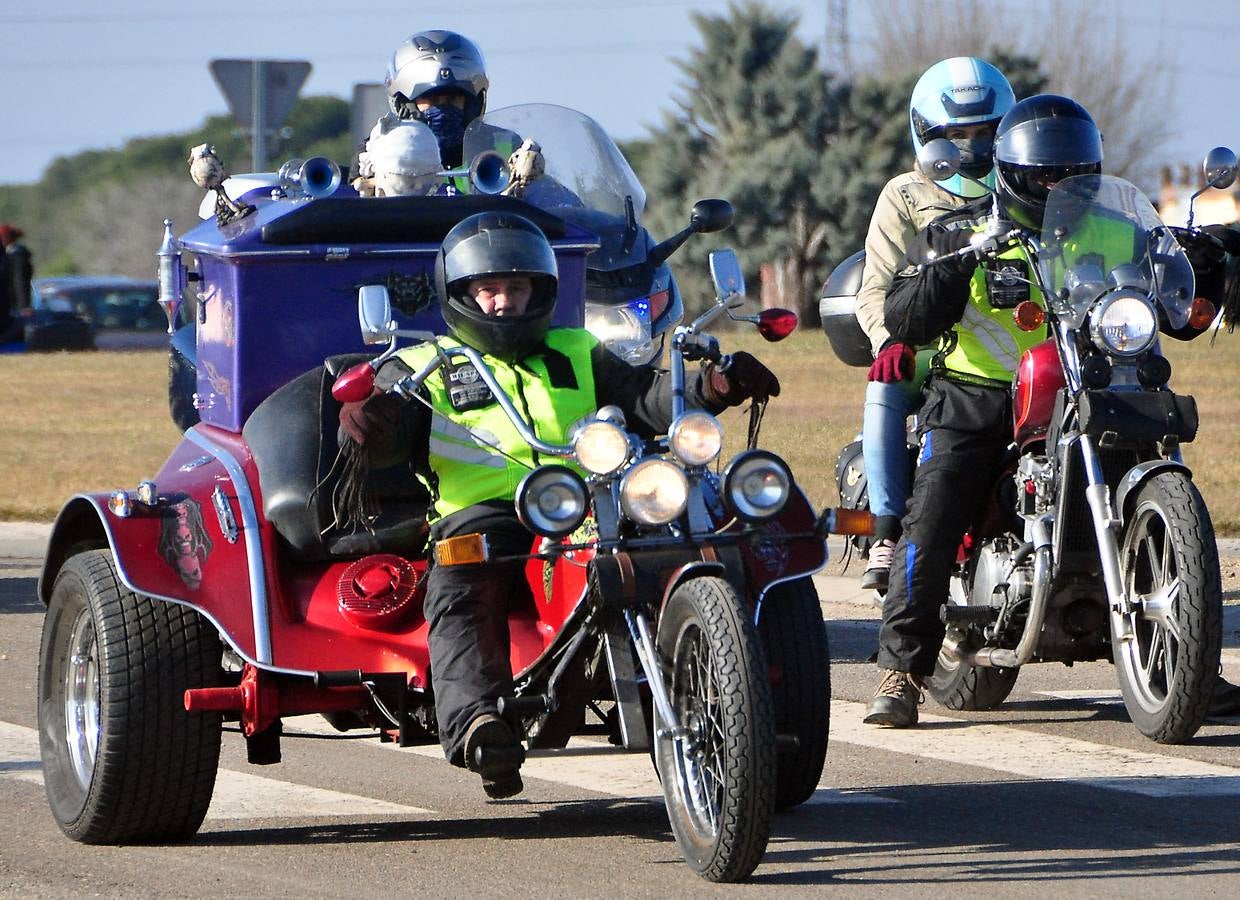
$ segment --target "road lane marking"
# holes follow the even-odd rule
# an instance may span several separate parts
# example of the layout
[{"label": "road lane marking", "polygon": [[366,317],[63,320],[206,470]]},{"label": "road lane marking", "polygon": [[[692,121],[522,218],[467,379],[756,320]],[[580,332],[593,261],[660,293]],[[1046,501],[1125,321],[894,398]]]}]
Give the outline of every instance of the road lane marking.
[{"label": "road lane marking", "polygon": [[881,728],[864,724],[865,704],[832,700],[831,741],[992,770],[1035,780],[1082,784],[1152,797],[1240,796],[1240,768],[1089,742],[1010,726],[986,724],[921,712],[919,727],[911,729]]},{"label": "road lane marking", "polygon": [[[326,789],[311,787],[242,772],[219,769],[211,805],[206,816],[207,820],[270,819],[299,817],[338,817],[421,816],[434,815],[433,811]],[[0,778],[42,784],[42,777],[38,730],[0,721]]]}]

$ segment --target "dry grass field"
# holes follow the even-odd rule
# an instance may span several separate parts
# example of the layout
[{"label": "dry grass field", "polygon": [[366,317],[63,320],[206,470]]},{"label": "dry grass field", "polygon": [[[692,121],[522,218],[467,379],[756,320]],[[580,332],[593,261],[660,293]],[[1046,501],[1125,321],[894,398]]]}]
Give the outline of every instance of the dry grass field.
[{"label": "dry grass field", "polygon": [[[153,476],[179,438],[166,409],[166,356],[160,352],[0,356],[0,521],[49,521],[67,498],[76,492],[135,486],[139,479]],[[754,335],[723,335],[726,348],[751,350],[771,365],[783,383],[783,394],[770,405],[764,423],[764,445],[784,455],[817,506],[834,503],[833,471],[837,451],[859,431],[865,383],[864,370],[845,367],[832,356],[822,331],[806,329],[779,345],[765,345]],[[1185,448],[1185,455],[1208,502],[1219,534],[1240,535],[1240,336],[1221,334],[1212,348],[1207,338],[1168,347],[1177,389],[1197,396],[1202,422],[1198,440]],[[746,417],[738,410],[723,417],[735,448],[744,440]]]}]

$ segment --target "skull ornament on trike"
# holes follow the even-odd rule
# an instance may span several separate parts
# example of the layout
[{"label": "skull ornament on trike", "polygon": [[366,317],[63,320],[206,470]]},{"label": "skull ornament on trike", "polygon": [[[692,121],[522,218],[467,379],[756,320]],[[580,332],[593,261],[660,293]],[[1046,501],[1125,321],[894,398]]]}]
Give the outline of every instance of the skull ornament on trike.
[{"label": "skull ornament on trike", "polygon": [[[255,212],[234,222],[204,222],[179,242],[197,256],[201,423],[189,429],[157,477],[134,491],[80,495],[69,502],[55,524],[39,591],[49,606],[40,658],[39,721],[49,801],[65,834],[89,844],[186,839],[198,830],[212,798],[224,716],[239,719],[251,763],[279,762],[282,718],[320,712],[338,729],[369,729],[404,746],[435,741],[423,603],[427,493],[408,473],[373,472],[368,483],[381,508],[365,529],[350,531],[335,524],[336,403],[372,389],[375,364],[357,356],[355,309],[369,343],[433,338],[435,304],[392,311],[393,286],[422,277],[446,228],[481,208],[518,210],[547,232],[561,266],[559,321],[579,322],[589,234],[510,197],[258,199]],[[770,340],[789,333],[796,317],[778,310],[739,317],[744,285],[730,250],[711,259],[719,299],[699,320],[676,331],[670,356],[678,408],[668,437],[652,443],[634,439],[614,411],[604,407],[565,447],[540,442],[475,351],[443,338],[434,363],[390,387],[408,397],[443,360],[467,358],[538,454],[572,462],[535,467],[517,492],[518,513],[538,537],[526,563],[529,594],[514,599],[509,615],[514,692],[499,705],[530,751],[564,747],[590,714],[599,716],[623,750],[653,752],[675,837],[693,870],[716,882],[744,879],[762,859],[774,810],[806,801],[819,782],[828,736],[830,655],[811,574],[825,563],[829,514],[817,517],[780,458],[751,446],[717,473],[723,429],[712,415],[683,406],[685,360],[727,361],[703,327],[722,314],[754,322]],[[485,562],[485,546],[455,547],[469,559]],[[304,295],[319,299],[311,313],[296,306]]]}]

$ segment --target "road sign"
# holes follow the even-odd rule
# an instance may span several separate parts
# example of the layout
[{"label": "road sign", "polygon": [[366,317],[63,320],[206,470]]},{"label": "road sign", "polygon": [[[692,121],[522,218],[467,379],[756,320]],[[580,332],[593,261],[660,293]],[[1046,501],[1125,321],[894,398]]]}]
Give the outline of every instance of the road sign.
[{"label": "road sign", "polygon": [[254,171],[262,171],[266,166],[267,134],[283,124],[312,68],[309,62],[300,60],[215,59],[208,64],[213,77],[224,96],[233,115],[241,125],[251,130]]},{"label": "road sign", "polygon": [[386,87],[383,83],[357,83],[353,86],[351,110],[351,131],[355,147],[367,138],[376,122],[381,116],[390,111],[387,98]]}]

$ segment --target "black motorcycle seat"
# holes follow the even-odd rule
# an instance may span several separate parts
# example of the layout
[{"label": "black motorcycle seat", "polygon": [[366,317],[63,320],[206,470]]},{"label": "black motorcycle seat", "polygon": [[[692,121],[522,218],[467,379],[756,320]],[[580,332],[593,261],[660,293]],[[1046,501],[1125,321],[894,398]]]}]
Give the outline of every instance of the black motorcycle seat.
[{"label": "black motorcycle seat", "polygon": [[426,515],[430,500],[427,490],[407,465],[371,471],[368,484],[382,511],[369,529],[343,530],[333,526],[332,496],[337,484],[339,467],[334,467],[339,450],[337,439],[339,406],[329,391],[337,373],[369,357],[358,353],[334,357],[276,390],[257,407],[243,427],[243,434],[254,457],[260,481],[264,514],[283,540],[292,557],[306,562],[353,558],[369,553],[392,552],[409,558],[420,556],[426,543]]}]

